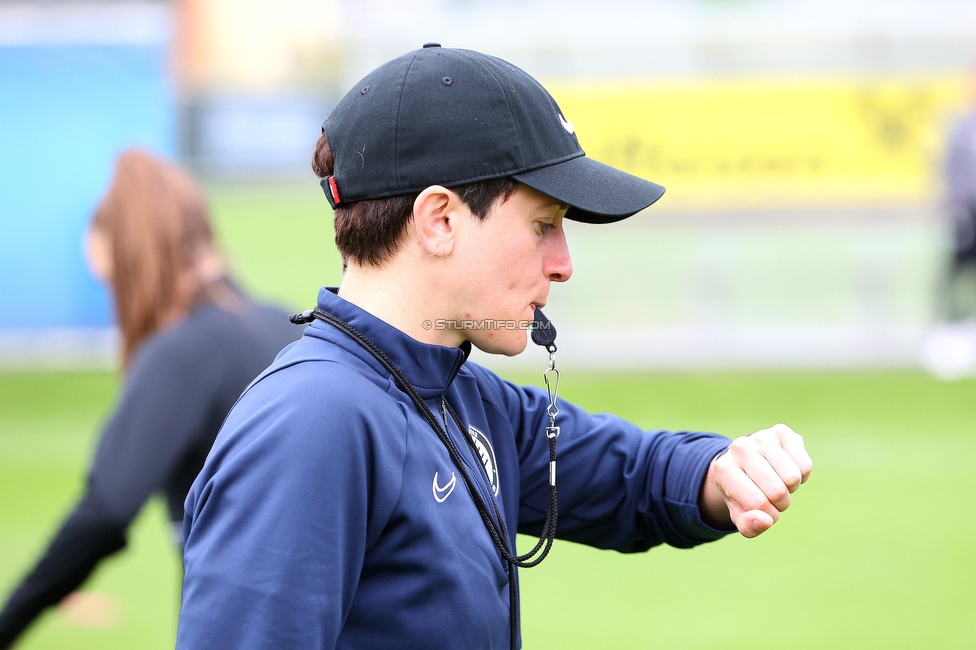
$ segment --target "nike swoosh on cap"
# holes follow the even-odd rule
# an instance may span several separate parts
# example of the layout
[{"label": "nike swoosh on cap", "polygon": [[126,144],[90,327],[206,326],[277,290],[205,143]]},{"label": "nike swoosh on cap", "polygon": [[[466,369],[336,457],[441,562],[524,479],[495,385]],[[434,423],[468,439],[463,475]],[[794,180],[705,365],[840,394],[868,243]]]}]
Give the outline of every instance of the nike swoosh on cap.
[{"label": "nike swoosh on cap", "polygon": [[559,119],[562,126],[568,133],[572,135],[575,134],[575,127],[570,121],[566,120],[562,114],[558,114]]}]

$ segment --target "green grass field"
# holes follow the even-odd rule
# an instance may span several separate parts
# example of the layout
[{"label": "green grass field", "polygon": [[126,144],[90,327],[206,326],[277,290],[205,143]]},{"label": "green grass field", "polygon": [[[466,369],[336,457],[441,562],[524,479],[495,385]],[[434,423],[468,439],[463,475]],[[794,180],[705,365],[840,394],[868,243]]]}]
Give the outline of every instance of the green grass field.
[{"label": "green grass field", "polygon": [[[525,648],[976,648],[976,558],[976,521],[970,495],[976,449],[976,381],[943,384],[916,373],[807,373],[619,374],[564,371],[561,395],[594,411],[612,411],[649,428],[715,430],[735,437],[783,420],[805,435],[816,468],[778,525],[756,540],[732,538],[694,550],[656,549],[641,556],[626,556],[559,543],[541,567],[521,572]],[[87,460],[117,389],[117,376],[106,372],[0,373],[0,593],[3,597],[29,568],[82,487]],[[243,285],[295,309],[311,306],[318,286],[339,281],[339,267],[320,193],[313,183],[309,189],[215,188],[212,192],[218,229]],[[116,623],[106,628],[78,628],[56,613],[45,616],[18,647],[26,650],[171,648],[179,603],[179,561],[169,539],[161,504],[153,503],[134,524],[128,549],[103,565],[85,589],[113,595],[120,604]]]},{"label": "green grass field", "polygon": [[[962,648],[976,645],[974,602],[976,525],[971,504],[971,459],[976,457],[976,382],[941,384],[917,374],[566,374],[564,396],[593,410],[611,410],[645,426],[715,430],[736,436],[782,420],[804,433],[816,465],[814,473],[779,524],[756,540],[733,538],[694,550],[656,549],[645,555],[627,556],[557,542],[549,559],[537,569],[522,572],[524,636],[527,648]],[[110,373],[2,374],[0,381],[0,589],[5,593],[28,567],[81,487],[86,460],[117,383]],[[56,614],[47,616],[21,645],[24,649],[172,647],[178,606],[178,563],[165,531],[162,510],[156,503],[137,520],[128,550],[104,565],[85,588],[115,595],[122,605],[117,625],[106,629],[73,628]]]}]

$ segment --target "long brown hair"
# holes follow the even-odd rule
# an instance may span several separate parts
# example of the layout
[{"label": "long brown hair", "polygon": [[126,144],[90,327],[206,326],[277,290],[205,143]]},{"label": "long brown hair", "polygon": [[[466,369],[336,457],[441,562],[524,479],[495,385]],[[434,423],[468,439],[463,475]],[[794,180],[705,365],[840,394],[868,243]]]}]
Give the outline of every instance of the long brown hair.
[{"label": "long brown hair", "polygon": [[112,264],[111,282],[118,320],[123,340],[122,358],[123,368],[127,367],[136,348],[146,336],[186,315],[202,295],[204,287],[195,266],[200,253],[213,248],[213,235],[202,194],[189,176],[175,165],[145,151],[128,149],[117,158],[111,185],[93,216],[91,227],[108,237]]}]

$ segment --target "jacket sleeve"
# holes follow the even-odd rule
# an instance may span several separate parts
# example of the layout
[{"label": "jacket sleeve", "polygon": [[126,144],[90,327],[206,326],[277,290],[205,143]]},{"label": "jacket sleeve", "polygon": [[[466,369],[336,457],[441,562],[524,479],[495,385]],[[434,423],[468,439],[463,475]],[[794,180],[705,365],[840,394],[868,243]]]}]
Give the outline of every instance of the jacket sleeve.
[{"label": "jacket sleeve", "polygon": [[[698,506],[700,490],[711,460],[729,444],[729,439],[711,433],[646,431],[611,414],[590,415],[575,405],[559,399],[557,423],[562,430],[557,442],[557,479],[559,514],[557,537],[597,547],[635,553],[663,543],[678,547],[689,547],[719,538],[730,532],[713,529],[702,521]],[[544,524],[548,494],[548,450],[546,436],[548,395],[537,387],[519,387],[503,381],[501,392],[507,415],[514,424],[520,469],[519,532],[538,536]]]},{"label": "jacket sleeve", "polygon": [[0,648],[5,648],[14,642],[45,608],[55,604],[82,584],[100,560],[126,546],[123,531],[105,512],[90,494],[86,494],[66,520],[35,567],[12,594],[0,615]]},{"label": "jacket sleeve", "polygon": [[[191,489],[185,505],[183,602],[177,637],[177,648],[333,648],[356,591],[367,548],[376,541],[398,498],[407,424],[403,411],[379,389],[354,373],[338,377],[311,376],[307,367],[335,364],[309,362],[271,374],[252,386],[228,416],[203,470]],[[382,444],[374,444],[372,432],[382,433]]]}]

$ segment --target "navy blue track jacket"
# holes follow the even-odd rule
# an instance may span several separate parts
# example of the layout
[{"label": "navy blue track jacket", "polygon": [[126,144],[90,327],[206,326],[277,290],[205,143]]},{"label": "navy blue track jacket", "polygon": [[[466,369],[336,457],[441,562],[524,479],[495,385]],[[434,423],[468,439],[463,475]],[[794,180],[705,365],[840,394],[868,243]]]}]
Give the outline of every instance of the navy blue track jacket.
[{"label": "navy blue track jacket", "polygon": [[[300,341],[286,348],[232,409],[186,502],[183,604],[177,648],[452,648],[507,648],[509,644],[508,571],[446,449],[409,397],[369,353],[334,326],[315,320]],[[702,523],[696,500],[710,460],[729,443],[716,434],[647,432],[612,415],[591,415],[560,399],[558,454],[559,538],[626,552],[642,551],[662,542],[686,548],[724,535]],[[545,521],[548,483],[547,396],[543,389],[515,386],[467,359],[462,349],[423,344],[323,288],[318,304],[359,330],[386,352],[438,417],[445,398],[469,430],[463,431],[448,417],[448,430],[486,502],[494,497],[510,531],[538,535]],[[487,469],[463,439],[475,435],[486,449]]]}]

